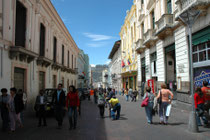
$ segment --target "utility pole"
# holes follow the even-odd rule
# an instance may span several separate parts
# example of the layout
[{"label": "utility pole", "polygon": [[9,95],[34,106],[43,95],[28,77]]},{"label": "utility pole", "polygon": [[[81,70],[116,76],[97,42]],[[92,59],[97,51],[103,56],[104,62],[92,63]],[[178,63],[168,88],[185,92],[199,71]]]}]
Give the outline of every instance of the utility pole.
[{"label": "utility pole", "polygon": [[191,132],[196,133],[198,132],[198,128],[197,124],[195,111],[194,96],[194,79],[193,68],[192,51],[192,27],[196,20],[199,16],[201,12],[198,10],[189,9],[178,17],[186,24],[188,28],[189,38],[189,64],[190,80],[190,90],[192,101],[192,111],[190,113],[189,119],[188,130]]}]

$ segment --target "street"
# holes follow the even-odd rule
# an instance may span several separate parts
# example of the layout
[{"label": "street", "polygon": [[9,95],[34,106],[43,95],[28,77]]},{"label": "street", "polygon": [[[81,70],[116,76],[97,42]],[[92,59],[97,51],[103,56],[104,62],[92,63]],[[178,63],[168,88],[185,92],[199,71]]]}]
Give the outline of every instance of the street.
[{"label": "street", "polygon": [[105,118],[101,119],[99,116],[97,105],[93,103],[93,98],[90,102],[86,100],[82,102],[82,113],[80,117],[78,117],[78,126],[76,130],[68,130],[69,127],[67,113],[64,119],[63,129],[59,130],[56,128],[57,123],[53,117],[47,118],[47,127],[37,127],[37,120],[34,113],[32,113],[25,115],[24,126],[23,128],[18,128],[15,133],[6,133],[0,132],[0,136],[1,140],[15,140],[19,139],[24,140],[140,140],[154,140],[152,139],[159,140],[175,140],[179,139],[184,140],[199,140],[203,139],[205,140],[210,139],[210,128],[205,128],[207,129],[202,128],[200,133],[196,134],[193,134],[187,131],[187,124],[188,114],[185,112],[179,110],[173,109],[169,122],[168,126],[158,124],[159,120],[158,116],[154,116],[154,125],[148,125],[146,121],[145,113],[144,108],[140,108],[140,101],[134,102],[126,102],[124,97],[118,95],[122,106],[121,111],[121,116],[120,120],[112,121],[108,116],[108,109],[106,109]]}]

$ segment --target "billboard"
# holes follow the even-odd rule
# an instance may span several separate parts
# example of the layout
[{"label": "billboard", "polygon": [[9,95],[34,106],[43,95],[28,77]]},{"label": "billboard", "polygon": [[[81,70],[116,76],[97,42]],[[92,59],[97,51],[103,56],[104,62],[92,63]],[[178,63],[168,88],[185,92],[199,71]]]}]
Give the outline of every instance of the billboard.
[{"label": "billboard", "polygon": [[194,70],[194,86],[197,87],[202,87],[202,85],[203,81],[207,81],[209,84],[210,86],[210,66],[206,67],[202,67],[196,68]]}]

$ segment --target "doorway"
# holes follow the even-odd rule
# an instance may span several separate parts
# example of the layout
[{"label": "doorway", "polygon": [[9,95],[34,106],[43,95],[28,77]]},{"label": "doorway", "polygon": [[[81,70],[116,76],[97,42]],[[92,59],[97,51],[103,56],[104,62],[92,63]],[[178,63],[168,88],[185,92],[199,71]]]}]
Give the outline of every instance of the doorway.
[{"label": "doorway", "polygon": [[14,87],[18,90],[19,89],[23,89],[21,90],[25,91],[25,69],[19,68],[15,68],[14,71]]}]

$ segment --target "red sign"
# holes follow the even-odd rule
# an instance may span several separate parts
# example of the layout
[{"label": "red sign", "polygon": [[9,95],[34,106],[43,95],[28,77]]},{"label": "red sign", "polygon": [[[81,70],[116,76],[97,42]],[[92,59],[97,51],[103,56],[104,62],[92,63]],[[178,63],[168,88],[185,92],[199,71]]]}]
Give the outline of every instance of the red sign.
[{"label": "red sign", "polygon": [[152,92],[155,93],[154,84],[154,80],[150,79],[148,81],[148,86],[151,87]]}]

